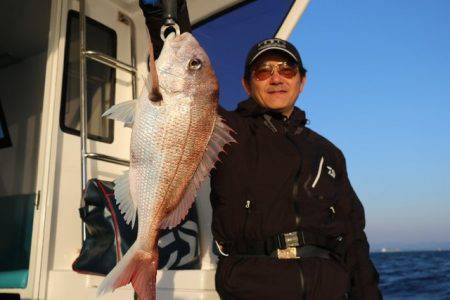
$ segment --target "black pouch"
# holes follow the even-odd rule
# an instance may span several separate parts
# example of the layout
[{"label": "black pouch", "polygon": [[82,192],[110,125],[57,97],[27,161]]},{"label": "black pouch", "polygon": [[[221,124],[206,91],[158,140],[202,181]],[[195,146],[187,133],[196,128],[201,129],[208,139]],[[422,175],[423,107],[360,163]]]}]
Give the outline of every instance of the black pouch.
[{"label": "black pouch", "polygon": [[[79,209],[80,216],[86,227],[86,238],[83,243],[79,257],[72,263],[72,270],[84,274],[107,275],[124,255],[137,238],[137,219],[133,229],[125,222],[114,197],[114,183],[91,178],[87,184],[83,195],[85,206]],[[194,203],[185,219],[177,226],[171,229],[161,230],[159,234],[158,248],[159,252],[159,262],[158,269],[200,269],[200,264],[198,230],[198,219]]]}]

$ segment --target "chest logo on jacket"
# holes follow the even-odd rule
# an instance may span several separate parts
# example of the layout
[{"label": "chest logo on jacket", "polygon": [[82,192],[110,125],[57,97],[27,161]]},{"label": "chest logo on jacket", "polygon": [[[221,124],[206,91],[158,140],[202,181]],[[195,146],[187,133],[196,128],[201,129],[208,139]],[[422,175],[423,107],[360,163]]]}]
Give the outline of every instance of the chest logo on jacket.
[{"label": "chest logo on jacket", "polygon": [[327,166],[328,171],[328,175],[329,175],[333,178],[337,177],[336,176],[335,170],[331,167],[329,166]]}]

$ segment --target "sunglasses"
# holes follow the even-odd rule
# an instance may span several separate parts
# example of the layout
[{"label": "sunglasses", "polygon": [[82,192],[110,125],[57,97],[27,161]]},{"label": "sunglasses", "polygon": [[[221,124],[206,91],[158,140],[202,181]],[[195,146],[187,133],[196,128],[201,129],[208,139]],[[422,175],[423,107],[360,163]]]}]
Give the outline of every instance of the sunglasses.
[{"label": "sunglasses", "polygon": [[295,64],[289,64],[286,62],[280,62],[282,63],[274,64],[275,65],[269,64],[264,64],[257,67],[253,70],[253,76],[256,80],[261,81],[267,80],[269,78],[274,74],[276,68],[278,73],[278,74],[284,77],[289,79],[295,77],[298,72],[298,66]]}]

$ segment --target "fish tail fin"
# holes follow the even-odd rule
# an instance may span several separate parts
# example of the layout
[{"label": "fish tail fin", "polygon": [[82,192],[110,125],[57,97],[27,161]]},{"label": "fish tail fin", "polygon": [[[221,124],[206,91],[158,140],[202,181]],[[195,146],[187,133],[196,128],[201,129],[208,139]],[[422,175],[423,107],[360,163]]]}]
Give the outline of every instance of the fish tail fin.
[{"label": "fish tail fin", "polygon": [[157,255],[141,250],[135,243],[128,251],[125,255],[107,276],[100,285],[97,290],[97,296],[99,296],[112,291],[131,282],[140,300],[152,300],[156,298],[156,275],[158,264],[158,259]]}]

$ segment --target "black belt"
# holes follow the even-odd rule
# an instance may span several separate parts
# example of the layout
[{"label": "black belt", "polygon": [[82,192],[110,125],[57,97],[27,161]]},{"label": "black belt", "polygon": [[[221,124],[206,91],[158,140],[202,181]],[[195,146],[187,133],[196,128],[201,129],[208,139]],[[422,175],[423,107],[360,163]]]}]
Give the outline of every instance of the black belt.
[{"label": "black belt", "polygon": [[265,240],[241,240],[221,243],[217,243],[220,253],[224,256],[232,255],[245,256],[269,256],[281,258],[290,258],[313,257],[330,258],[330,251],[325,249],[327,242],[327,238],[322,235],[313,234],[302,231],[293,231],[295,232],[283,233],[271,237]]}]

